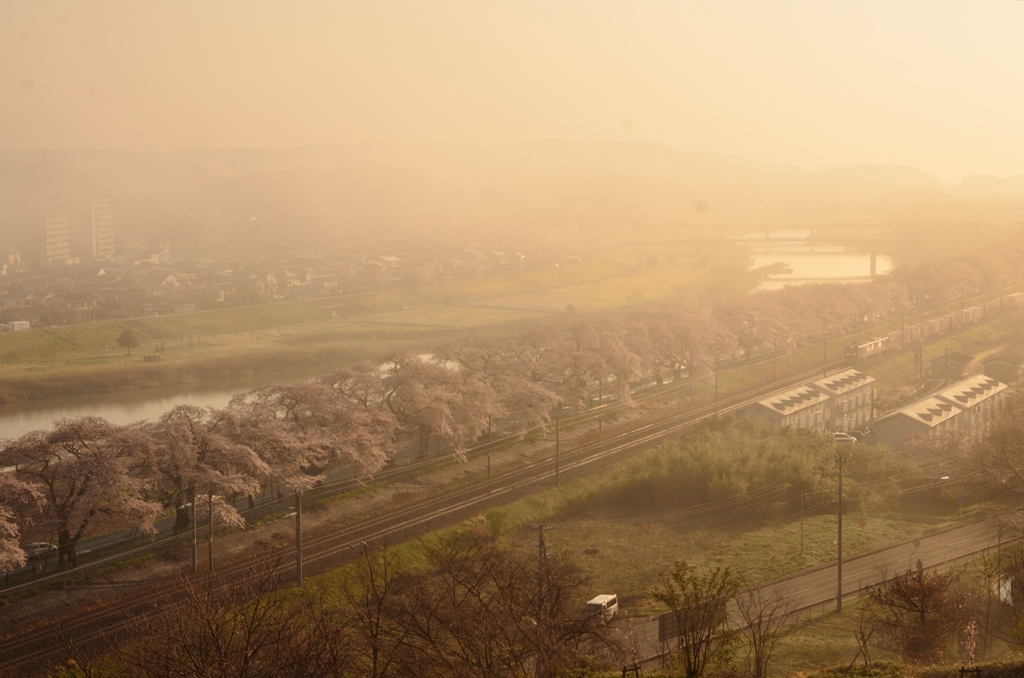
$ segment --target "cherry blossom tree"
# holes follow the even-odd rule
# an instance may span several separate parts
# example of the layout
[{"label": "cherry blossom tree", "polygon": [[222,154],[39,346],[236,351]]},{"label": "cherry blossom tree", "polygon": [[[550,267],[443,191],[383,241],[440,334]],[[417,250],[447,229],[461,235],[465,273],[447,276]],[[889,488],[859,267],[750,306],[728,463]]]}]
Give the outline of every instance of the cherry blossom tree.
[{"label": "cherry blossom tree", "polygon": [[[261,478],[269,472],[269,466],[247,445],[238,442],[240,435],[237,419],[230,411],[184,405],[179,405],[163,415],[149,430],[154,446],[150,459],[150,475],[154,480],[157,493],[164,506],[176,508],[175,531],[185,528],[191,523],[194,535],[197,526],[196,493],[205,491],[207,495],[206,509],[211,525],[215,520],[240,527],[245,522],[235,507],[223,499],[223,495],[254,492]],[[196,560],[195,543],[193,539],[193,566]]]},{"label": "cherry blossom tree", "polygon": [[428,452],[431,441],[448,442],[457,454],[461,454],[467,441],[477,438],[486,429],[488,416],[496,412],[493,393],[480,378],[474,375],[464,376],[460,371],[404,354],[387,356],[384,363],[382,385],[384,389],[383,402],[407,435],[414,436],[421,454]]},{"label": "cherry blossom tree", "polygon": [[43,495],[33,486],[11,477],[7,474],[0,474],[0,571],[7,572],[26,563],[26,555],[19,545],[20,531],[17,519],[21,521],[22,525],[30,524],[43,500]]},{"label": "cherry blossom tree", "polygon": [[44,530],[57,536],[60,558],[67,557],[73,564],[77,559],[77,545],[90,527],[103,520],[115,525],[135,525],[146,531],[154,531],[153,522],[161,513],[161,506],[144,498],[147,482],[140,470],[149,450],[149,442],[139,426],[116,426],[97,416],[58,420],[51,431],[34,431],[8,443],[0,453],[0,465],[13,467],[16,478],[32,486],[44,498],[38,510],[40,525]]},{"label": "cherry blossom tree", "polygon": [[465,336],[445,343],[435,348],[434,361],[446,367],[459,369],[466,381],[481,380],[492,392],[486,401],[481,401],[487,421],[489,434],[496,419],[516,435],[522,435],[532,428],[546,424],[550,420],[551,412],[558,402],[558,398],[552,390],[545,385],[528,377],[522,368],[519,352],[513,340],[497,341],[493,340],[473,341]]},{"label": "cherry blossom tree", "polygon": [[261,456],[275,474],[295,484],[301,476],[317,481],[331,465],[351,465],[357,473],[373,473],[386,463],[392,451],[391,436],[392,421],[389,415],[378,410],[364,408],[350,401],[323,380],[287,385],[276,385],[255,389],[235,397],[229,406],[239,421],[242,441]]}]

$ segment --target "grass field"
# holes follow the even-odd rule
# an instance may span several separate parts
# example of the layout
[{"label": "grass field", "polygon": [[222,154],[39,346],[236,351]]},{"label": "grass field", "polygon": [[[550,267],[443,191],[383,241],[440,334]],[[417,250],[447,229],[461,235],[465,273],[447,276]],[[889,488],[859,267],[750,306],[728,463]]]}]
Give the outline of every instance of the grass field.
[{"label": "grass field", "polygon": [[[441,338],[464,332],[513,327],[563,311],[569,302],[582,311],[607,309],[676,294],[707,273],[715,258],[696,268],[690,247],[669,245],[657,247],[627,246],[589,262],[504,276],[442,283],[356,295],[120,321],[110,320],[71,326],[0,334],[0,356],[16,355],[18,361],[0,365],[0,401],[138,388],[271,370],[314,365],[330,366],[394,349],[428,353]],[[129,357],[115,342],[127,325],[136,330],[142,343]],[[158,344],[164,345],[159,361],[143,364],[143,354],[153,353]],[[192,346],[182,345],[182,335],[199,335]],[[653,256],[660,263],[645,266]]]}]

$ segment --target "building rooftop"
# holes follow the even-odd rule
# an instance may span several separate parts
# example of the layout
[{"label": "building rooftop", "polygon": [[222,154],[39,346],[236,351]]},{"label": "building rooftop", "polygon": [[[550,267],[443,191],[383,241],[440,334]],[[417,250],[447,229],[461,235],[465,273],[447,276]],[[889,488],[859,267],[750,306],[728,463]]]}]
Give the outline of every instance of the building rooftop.
[{"label": "building rooftop", "polygon": [[961,410],[949,402],[933,396],[921,400],[882,417],[877,420],[876,425],[886,420],[898,417],[907,417],[932,427],[957,416]]},{"label": "building rooftop", "polygon": [[834,396],[868,384],[873,383],[875,379],[855,369],[852,368],[812,383],[820,390],[825,391]]},{"label": "building rooftop", "polygon": [[811,384],[790,390],[771,398],[758,401],[759,405],[772,409],[785,415],[802,409],[811,405],[829,400],[830,395],[815,388]]},{"label": "building rooftop", "polygon": [[983,375],[978,375],[952,385],[937,393],[935,397],[946,401],[961,408],[968,408],[998,392],[1005,390],[1007,386],[990,377]]}]

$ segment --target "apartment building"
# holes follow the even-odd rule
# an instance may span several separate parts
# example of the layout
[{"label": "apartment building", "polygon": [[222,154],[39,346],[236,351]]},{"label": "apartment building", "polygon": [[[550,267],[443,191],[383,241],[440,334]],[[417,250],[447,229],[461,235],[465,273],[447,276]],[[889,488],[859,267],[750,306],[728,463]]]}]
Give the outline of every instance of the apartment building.
[{"label": "apartment building", "polygon": [[739,411],[737,416],[764,417],[775,425],[810,429],[824,432],[854,430],[869,422],[873,415],[873,378],[854,369],[849,369],[828,377],[760,401]]},{"label": "apartment building", "polygon": [[95,258],[104,259],[113,259],[115,252],[114,216],[114,198],[97,198],[91,202],[92,253]]},{"label": "apartment building", "polygon": [[71,258],[71,222],[68,214],[58,213],[49,213],[45,215],[42,231],[42,257],[47,265],[66,264]]},{"label": "apartment building", "polygon": [[988,376],[978,375],[968,379],[960,381],[930,396],[882,417],[875,421],[875,441],[895,449],[901,447],[906,437],[911,434],[919,434],[927,438],[934,438],[949,430],[956,428],[965,433],[969,441],[979,441],[990,425],[998,408],[1003,400],[1007,386]]},{"label": "apartment building", "polygon": [[836,431],[858,430],[873,418],[873,385],[875,379],[855,369],[849,369],[832,376],[813,382],[813,386],[831,397],[831,430]]},{"label": "apartment building", "polygon": [[737,416],[747,416],[753,418],[762,417],[774,424],[781,427],[805,428],[824,432],[829,430],[832,415],[831,396],[811,384],[799,387],[760,401],[740,411]]}]

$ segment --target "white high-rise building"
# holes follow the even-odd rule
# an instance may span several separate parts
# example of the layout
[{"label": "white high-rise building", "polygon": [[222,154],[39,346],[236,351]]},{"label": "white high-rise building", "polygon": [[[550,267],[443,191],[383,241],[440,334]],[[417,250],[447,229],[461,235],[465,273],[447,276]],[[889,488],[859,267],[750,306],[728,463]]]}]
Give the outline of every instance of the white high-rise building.
[{"label": "white high-rise building", "polygon": [[115,247],[114,224],[114,198],[97,198],[92,201],[91,217],[92,237],[92,253],[94,257],[104,259],[113,259]]},{"label": "white high-rise building", "polygon": [[64,265],[71,257],[71,222],[69,216],[63,213],[47,213],[45,217],[42,248],[44,261],[49,265],[57,264]]}]

